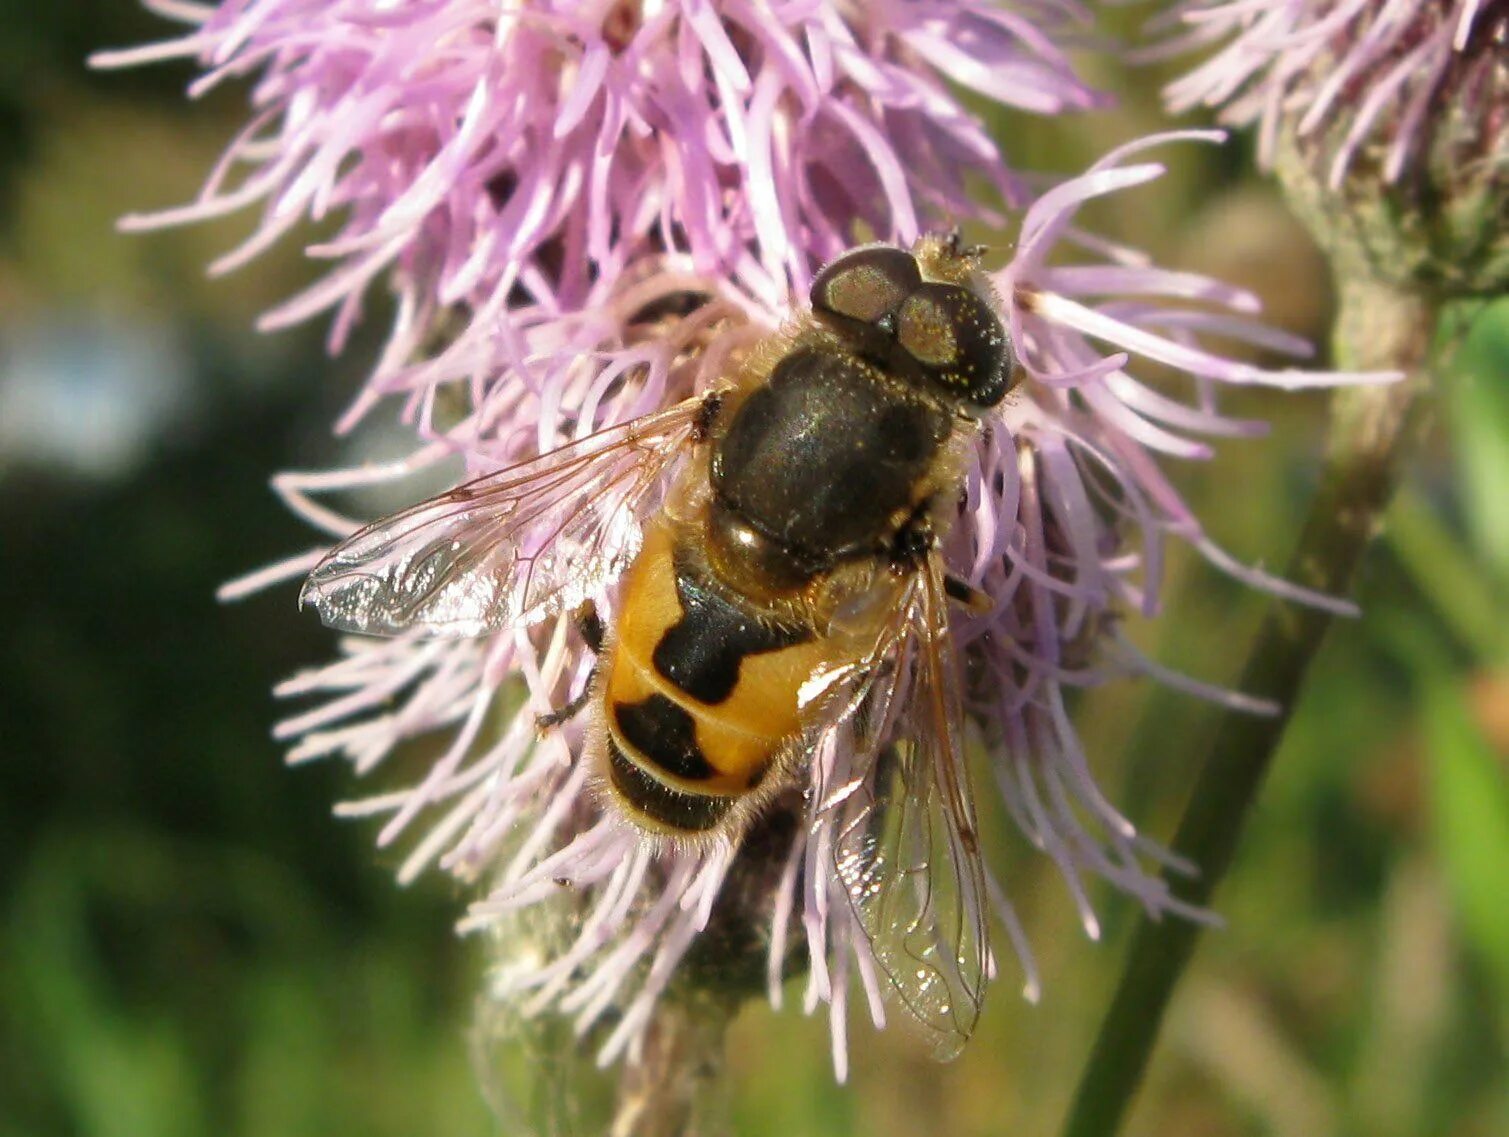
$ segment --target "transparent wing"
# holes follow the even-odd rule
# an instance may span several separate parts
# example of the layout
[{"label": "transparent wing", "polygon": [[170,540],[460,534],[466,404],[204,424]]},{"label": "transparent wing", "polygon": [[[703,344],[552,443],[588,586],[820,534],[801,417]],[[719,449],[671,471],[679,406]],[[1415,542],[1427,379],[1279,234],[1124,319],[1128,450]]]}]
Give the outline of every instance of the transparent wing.
[{"label": "transparent wing", "polygon": [[334,548],[311,573],[300,594],[300,603],[312,605],[327,625],[343,631],[389,636],[420,627],[438,636],[473,637],[506,626],[532,622],[577,605],[622,573],[638,551],[643,513],[658,501],[671,466],[680,458],[712,396],[700,396],[673,407],[594,434],[539,457],[483,477],[364,528]]},{"label": "transparent wing", "polygon": [[895,997],[923,1029],[939,1059],[955,1057],[974,1030],[991,966],[986,893],[976,822],[963,754],[962,702],[949,627],[941,561],[935,555],[906,584],[874,652],[854,669],[856,679],[829,709],[830,717],[844,720],[851,734],[853,758],[847,784],[824,796],[836,811],[835,866]]}]

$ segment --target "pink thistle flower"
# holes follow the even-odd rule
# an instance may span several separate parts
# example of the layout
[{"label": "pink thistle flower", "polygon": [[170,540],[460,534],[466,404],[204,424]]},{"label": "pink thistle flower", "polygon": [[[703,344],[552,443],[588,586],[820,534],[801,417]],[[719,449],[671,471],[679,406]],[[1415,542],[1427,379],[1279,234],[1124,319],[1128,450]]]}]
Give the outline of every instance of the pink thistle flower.
[{"label": "pink thistle flower", "polygon": [[[1091,935],[1098,932],[1083,876],[1103,876],[1149,910],[1205,919],[1179,902],[1149,869],[1170,859],[1100,795],[1064,705],[1067,690],[1147,673],[1196,693],[1260,711],[1258,703],[1166,673],[1113,632],[1119,611],[1157,612],[1164,541],[1182,538],[1243,579],[1306,602],[1348,608],[1241,568],[1210,542],[1158,468],[1159,456],[1208,457],[1208,438],[1259,433],[1262,425],[1222,416],[1213,395],[1224,384],[1262,384],[1286,389],[1380,378],[1258,368],[1219,357],[1198,346],[1203,333],[1298,353],[1304,346],[1255,322],[1256,299],[1212,280],[1159,269],[1131,251],[1090,244],[1088,263],[1055,264],[1081,203],[1152,180],[1162,167],[1129,161],[1160,137],[1123,148],[1028,208],[1014,258],[994,279],[1028,378],[980,450],[949,551],[951,570],[998,600],[992,615],[955,620],[958,641],[974,669],[969,705],[990,746],[989,774],[1023,832],[1063,869]],[[348,640],[344,658],[283,684],[280,695],[321,696],[325,702],[280,724],[277,734],[296,741],[292,759],[342,755],[365,773],[413,739],[437,734],[449,741],[418,785],[341,809],[347,816],[386,816],[382,844],[428,822],[399,874],[407,880],[432,864],[486,887],[463,926],[494,931],[506,940],[493,991],[534,1012],[567,1013],[583,1035],[615,1011],[598,1051],[604,1064],[632,1052],[656,1002],[724,904],[761,920],[769,996],[778,1005],[792,952],[806,960],[805,1009],[828,1004],[839,1076],[846,1070],[845,1024],[852,980],[877,1024],[885,1023],[884,982],[830,860],[843,813],[826,796],[856,775],[841,747],[813,755],[806,794],[774,805],[756,858],[724,845],[684,849],[650,843],[595,800],[572,727],[536,740],[533,714],[516,714],[502,731],[495,726],[510,672],[525,677],[527,709],[546,713],[583,688],[593,663],[560,619],[482,641]],[[775,330],[786,316],[728,283],[664,261],[597,318],[622,321],[617,339],[634,347],[548,360],[549,385],[563,392],[550,413],[473,452],[478,471],[496,468],[507,450],[549,449],[583,433],[585,420],[619,422],[676,401],[716,380],[731,352]],[[317,506],[311,493],[386,480],[440,456],[434,445],[399,467],[280,477],[277,485],[298,512],[342,535],[354,527]],[[1028,998],[1039,988],[1029,947],[1003,887],[991,877],[986,889],[1022,963]],[[1137,376],[1150,363],[1187,375],[1189,398],[1177,399]],[[689,315],[653,315],[689,292],[709,298]],[[307,571],[317,553],[271,570],[282,577]],[[267,583],[263,573],[227,593]]]},{"label": "pink thistle flower", "polygon": [[982,0],[769,4],[735,0],[661,0],[646,4],[545,0],[511,8],[470,0],[228,0],[215,6],[148,0],[148,8],[195,27],[178,41],[97,56],[100,66],[124,66],[173,57],[197,58],[207,71],[189,89],[196,96],[230,78],[255,74],[254,115],[190,205],[123,221],[132,230],[199,220],[261,205],[261,223],[244,244],[211,266],[218,273],[243,265],[306,219],[343,218],[338,233],[307,251],[334,266],[318,283],[261,318],[273,330],[333,309],[332,351],[344,344],[371,282],[385,277],[398,300],[389,342],[364,394],[339,424],[347,430],[383,395],[400,394],[425,433],[432,433],[429,398],[439,382],[489,383],[503,370],[529,384],[527,328],[562,314],[598,311],[630,265],[646,256],[675,250],[702,276],[730,278],[772,307],[806,288],[812,269],[850,245],[855,223],[908,244],[931,218],[992,218],[977,202],[983,189],[1016,206],[1027,196],[980,122],[957,103],[943,77],[1004,105],[1048,115],[1099,103],[1066,60],[1068,4],[1035,0],[1004,10]]},{"label": "pink thistle flower", "polygon": [[1281,0],[1275,3],[1188,0],[1174,5],[1157,23],[1164,30],[1183,24],[1185,30],[1146,55],[1167,58],[1219,43],[1220,49],[1166,89],[1167,104],[1177,113],[1199,106],[1218,107],[1225,122],[1259,128],[1259,155],[1264,164],[1273,163],[1282,131],[1291,131],[1300,143],[1325,139],[1328,148],[1325,178],[1333,191],[1374,147],[1383,182],[1394,183],[1433,146],[1432,136],[1444,128],[1456,132],[1454,160],[1461,163],[1502,163],[1509,44],[1509,5],[1497,0]]},{"label": "pink thistle flower", "polygon": [[[421,441],[413,455],[388,465],[275,478],[292,510],[335,537],[357,526],[319,501],[324,492],[393,483],[459,453],[479,476],[668,406],[711,385],[736,355],[780,326],[822,262],[855,242],[856,226],[903,245],[936,219],[998,221],[974,199],[981,186],[1024,215],[1015,255],[994,280],[1026,378],[980,446],[947,552],[951,569],[995,600],[992,613],[953,621],[970,670],[968,706],[990,748],[987,770],[1025,834],[1062,867],[1093,935],[1097,928],[1082,878],[1098,874],[1130,893],[1149,911],[1189,914],[1148,868],[1169,859],[1100,796],[1065,709],[1064,692],[1127,674],[1151,674],[1242,706],[1245,700],[1169,676],[1115,635],[1117,613],[1158,611],[1164,541],[1182,538],[1243,579],[1317,603],[1336,604],[1245,571],[1212,544],[1159,469],[1161,456],[1207,457],[1211,438],[1261,430],[1218,412],[1215,395],[1225,385],[1303,386],[1378,378],[1256,369],[1202,349],[1205,333],[1300,353],[1303,346],[1260,325],[1252,296],[1093,241],[1070,227],[1080,203],[1151,180],[1161,168],[1128,161],[1157,138],[1125,148],[1035,200],[942,76],[1020,109],[1053,114],[1096,102],[1064,62],[1063,5],[1049,0],[1001,10],[982,3],[745,4],[735,0],[671,0],[638,6],[543,3],[507,11],[469,0],[228,0],[215,8],[158,0],[148,5],[197,29],[175,43],[103,57],[113,65],[186,54],[210,68],[194,89],[254,72],[256,115],[191,206],[129,223],[168,225],[260,204],[262,225],[219,269],[241,265],[306,218],[341,217],[339,234],[309,251],[337,265],[320,283],[263,319],[272,328],[334,308],[332,348],[342,345],[372,281],[384,278],[398,298],[392,331],[368,387],[339,425],[346,430],[384,396],[399,395]],[[743,843],[685,847],[650,841],[599,804],[580,761],[580,724],[537,737],[534,720],[582,689],[593,666],[565,615],[477,640],[346,639],[339,659],[286,681],[278,693],[311,701],[275,728],[296,761],[340,756],[365,775],[417,743],[436,755],[416,784],[341,808],[344,815],[383,817],[380,844],[410,839],[402,880],[435,866],[483,889],[464,924],[501,940],[492,993],[527,1012],[569,1015],[605,1064],[636,1052],[659,999],[718,927],[742,929],[776,1003],[793,960],[806,971],[805,1008],[829,1007],[837,1072],[845,1072],[847,1003],[857,989],[877,1024],[886,1018],[878,963],[830,858],[847,808],[835,790],[870,777],[837,742],[810,756],[805,789],[777,800]],[[986,893],[1021,960],[1029,998],[1038,990],[1029,948],[1003,887],[990,877]],[[227,598],[309,571],[321,548],[226,587]],[[1142,374],[1151,363],[1184,375],[1182,399]]]}]

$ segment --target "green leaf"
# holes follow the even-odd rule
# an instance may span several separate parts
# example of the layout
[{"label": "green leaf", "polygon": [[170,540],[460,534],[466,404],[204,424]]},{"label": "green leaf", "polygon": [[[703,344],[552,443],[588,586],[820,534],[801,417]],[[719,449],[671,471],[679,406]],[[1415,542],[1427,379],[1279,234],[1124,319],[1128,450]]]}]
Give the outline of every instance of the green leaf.
[{"label": "green leaf", "polygon": [[1472,719],[1459,685],[1443,677],[1430,677],[1425,683],[1424,720],[1429,753],[1432,821],[1461,932],[1472,951],[1489,970],[1497,991],[1501,1014],[1509,1017],[1509,888],[1509,782],[1505,779],[1503,762]]},{"label": "green leaf", "polygon": [[1504,620],[1505,600],[1492,569],[1477,550],[1467,547],[1462,535],[1453,531],[1415,485],[1403,485],[1387,516],[1385,535],[1399,562],[1436,615],[1443,621],[1460,644],[1473,652],[1481,661],[1494,662],[1509,659],[1509,621]]},{"label": "green leaf", "polygon": [[1509,305],[1507,299],[1494,304],[1476,318],[1456,360],[1448,407],[1452,425],[1467,524],[1475,543],[1502,580],[1509,581],[1509,447]]}]

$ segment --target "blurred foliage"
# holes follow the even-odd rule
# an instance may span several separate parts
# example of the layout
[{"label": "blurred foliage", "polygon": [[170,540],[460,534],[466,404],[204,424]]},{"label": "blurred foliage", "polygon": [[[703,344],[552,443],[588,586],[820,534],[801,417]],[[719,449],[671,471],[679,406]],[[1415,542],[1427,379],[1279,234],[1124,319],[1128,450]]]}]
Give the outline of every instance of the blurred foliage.
[{"label": "blurred foliage", "polygon": [[[481,953],[449,931],[462,900],[436,881],[398,890],[371,849],[369,828],[330,820],[328,804],[354,789],[343,769],[283,769],[270,734],[273,682],[330,651],[328,636],[295,613],[288,588],[224,609],[212,601],[219,581],[309,543],[264,488],[271,470],[331,460],[327,426],[371,348],[327,362],[315,328],[267,340],[247,331],[258,307],[291,290],[302,268],[290,251],[207,288],[199,268],[234,239],[234,224],[137,238],[113,233],[114,215],[185,199],[242,112],[235,96],[184,104],[181,67],[98,77],[79,66],[88,49],[160,35],[161,26],[118,0],[41,7],[3,0],[0,88],[0,348],[34,329],[92,321],[162,329],[192,362],[192,405],[138,465],[110,481],[0,455],[0,583],[9,619],[0,672],[0,1135],[227,1137],[499,1132],[474,1078],[467,1036]],[[1322,657],[1219,907],[1228,928],[1209,937],[1180,996],[1130,1131],[1140,1135],[1487,1135],[1509,1132],[1509,910],[1504,903],[1509,847],[1509,307],[1466,313],[1436,426],[1361,585],[1367,616],[1340,629]],[[1015,999],[1009,959],[974,1046],[951,1067],[930,1065],[901,1033],[854,1028],[851,1086],[832,1086],[825,1025],[788,1008],[750,1007],[734,1026],[732,1113],[742,1134],[1047,1134],[1056,1128],[1117,970],[1131,906],[1097,891],[1104,943],[1088,941],[1053,870],[1005,834],[996,854],[1038,949],[1046,994],[1038,1007]],[[1322,340],[1331,303],[1314,249],[1233,149],[1178,155],[1175,177],[1099,220],[1171,261],[1235,279],[1264,294],[1285,325]],[[1238,408],[1276,421],[1272,439],[1224,445],[1216,462],[1176,472],[1219,540],[1248,560],[1281,562],[1315,472],[1320,400],[1239,392]],[[1129,683],[1084,699],[1078,718],[1109,795],[1152,834],[1168,833],[1214,712],[1189,698]],[[1215,682],[1232,676],[1261,600],[1183,554],[1170,565],[1168,617],[1134,632],[1162,662]],[[1128,93],[1128,109],[1093,120],[1076,136],[1010,123],[1032,163],[1065,170],[1158,122],[1146,79],[1103,75]]]}]

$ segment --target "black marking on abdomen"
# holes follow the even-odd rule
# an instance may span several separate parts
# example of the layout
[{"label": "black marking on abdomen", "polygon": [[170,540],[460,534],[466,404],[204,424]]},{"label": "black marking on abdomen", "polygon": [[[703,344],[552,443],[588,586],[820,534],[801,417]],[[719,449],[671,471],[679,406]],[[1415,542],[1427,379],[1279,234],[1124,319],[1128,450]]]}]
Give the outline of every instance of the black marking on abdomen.
[{"label": "black marking on abdomen", "polygon": [[612,708],[618,731],[626,742],[648,762],[672,775],[690,781],[708,780],[718,773],[707,761],[697,742],[694,721],[687,711],[662,694],[655,693],[638,703],[615,703]]},{"label": "black marking on abdomen", "polygon": [[701,832],[714,828],[727,814],[737,799],[729,796],[692,794],[678,790],[661,782],[639,766],[620,749],[610,734],[607,740],[609,775],[614,786],[634,808],[669,828],[691,832]]},{"label": "black marking on abdomen", "polygon": [[652,655],[654,670],[702,704],[715,705],[728,699],[737,685],[740,665],[745,656],[784,649],[811,640],[812,630],[801,626],[775,624],[746,613],[693,576],[680,562],[675,566],[677,595],[683,612],[679,621],[664,632]]}]

